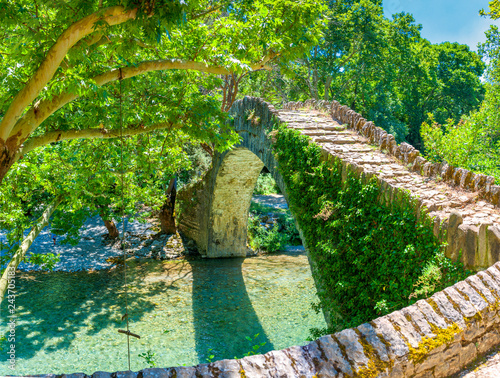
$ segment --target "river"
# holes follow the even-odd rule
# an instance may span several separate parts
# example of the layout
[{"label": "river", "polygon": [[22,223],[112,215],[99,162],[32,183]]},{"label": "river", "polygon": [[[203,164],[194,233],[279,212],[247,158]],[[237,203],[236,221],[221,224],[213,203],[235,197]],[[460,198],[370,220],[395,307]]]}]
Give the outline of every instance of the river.
[{"label": "river", "polygon": [[[130,337],[131,369],[136,371],[150,366],[140,354],[151,352],[157,367],[192,365],[218,359],[242,357],[256,346],[259,353],[305,343],[311,327],[325,327],[324,317],[311,309],[311,303],[317,301],[316,291],[305,252],[291,252],[255,257],[211,260],[201,259],[164,261],[148,260],[132,260],[127,263],[129,318],[131,332],[141,335],[140,339]],[[125,290],[123,266],[111,270],[80,272],[23,272],[16,277],[16,318],[15,338],[16,371],[9,370],[6,360],[9,343],[4,340],[1,344],[0,374],[21,375],[51,373],[55,374],[81,372],[88,374],[98,371],[127,371],[127,336],[116,332],[125,328],[125,322],[120,320],[125,311]],[[1,307],[0,336],[6,334],[8,325],[7,308],[8,302],[4,300]]]}]

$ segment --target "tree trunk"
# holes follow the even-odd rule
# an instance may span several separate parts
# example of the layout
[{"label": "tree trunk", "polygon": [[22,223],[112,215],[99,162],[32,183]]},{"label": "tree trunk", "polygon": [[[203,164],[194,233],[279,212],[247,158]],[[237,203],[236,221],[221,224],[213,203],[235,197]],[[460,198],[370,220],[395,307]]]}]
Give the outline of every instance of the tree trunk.
[{"label": "tree trunk", "polygon": [[328,101],[329,99],[329,92],[331,84],[333,79],[332,76],[328,76],[325,83],[324,98],[325,101]]},{"label": "tree trunk", "polygon": [[174,213],[176,193],[176,181],[175,177],[170,180],[169,186],[166,193],[167,197],[160,211],[159,216],[161,227],[161,233],[168,234],[176,234],[176,227]]},{"label": "tree trunk", "polygon": [[0,305],[8,288],[10,280],[14,279],[16,269],[19,264],[24,258],[27,252],[35,239],[44,228],[48,225],[49,218],[62,200],[62,197],[58,197],[51,203],[50,203],[42,215],[32,227],[29,233],[15,253],[12,259],[7,266],[0,280]]},{"label": "tree trunk", "polygon": [[116,225],[112,219],[105,219],[107,218],[103,215],[105,214],[100,214],[101,217],[108,231],[109,237],[112,239],[114,239],[118,237],[119,236],[119,232],[116,226]]}]

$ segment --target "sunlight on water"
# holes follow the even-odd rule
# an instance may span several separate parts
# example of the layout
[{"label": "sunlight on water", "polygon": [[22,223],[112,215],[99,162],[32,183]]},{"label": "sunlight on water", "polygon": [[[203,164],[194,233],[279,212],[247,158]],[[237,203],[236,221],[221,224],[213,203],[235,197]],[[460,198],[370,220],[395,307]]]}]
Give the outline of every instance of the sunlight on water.
[{"label": "sunlight on water", "polygon": [[[326,326],[323,317],[311,310],[311,303],[317,299],[306,255],[294,253],[242,259],[156,261],[130,262],[128,272],[129,286],[128,292],[130,331],[140,335],[141,339],[130,338],[131,369],[136,371],[149,366],[138,354],[152,350],[158,367],[205,363],[209,355],[215,355],[214,359],[241,357],[259,343],[267,343],[258,350],[262,352],[306,343],[310,328]],[[16,301],[18,322],[16,328],[16,371],[9,370],[6,361],[8,342],[1,343],[3,357],[0,361],[0,374],[85,373],[127,370],[126,336],[116,331],[126,327],[120,316],[125,313],[123,270],[119,268],[111,271],[67,273],[24,273],[17,277],[18,294]],[[4,335],[7,329],[7,301],[3,301],[1,310],[0,335]],[[246,338],[256,336],[250,343]]]}]

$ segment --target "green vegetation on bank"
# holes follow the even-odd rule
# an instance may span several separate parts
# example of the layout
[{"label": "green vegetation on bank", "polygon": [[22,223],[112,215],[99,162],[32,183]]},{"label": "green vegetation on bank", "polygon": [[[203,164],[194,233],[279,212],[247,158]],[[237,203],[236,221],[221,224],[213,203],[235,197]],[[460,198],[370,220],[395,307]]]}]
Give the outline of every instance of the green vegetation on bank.
[{"label": "green vegetation on bank", "polygon": [[427,216],[416,217],[413,200],[404,195],[390,208],[378,201],[380,190],[374,178],[364,185],[360,178],[349,172],[347,182],[342,186],[340,163],[333,161],[326,162],[321,160],[319,147],[297,131],[280,126],[274,147],[287,188],[292,210],[307,240],[311,241],[309,248],[310,255],[314,262],[314,270],[322,286],[319,291],[320,304],[318,308],[322,308],[332,315],[332,328],[328,330],[316,330],[313,336],[355,326],[408,305],[465,278],[470,272],[466,271],[461,263],[453,262],[443,255],[443,246],[433,234],[433,221]]}]

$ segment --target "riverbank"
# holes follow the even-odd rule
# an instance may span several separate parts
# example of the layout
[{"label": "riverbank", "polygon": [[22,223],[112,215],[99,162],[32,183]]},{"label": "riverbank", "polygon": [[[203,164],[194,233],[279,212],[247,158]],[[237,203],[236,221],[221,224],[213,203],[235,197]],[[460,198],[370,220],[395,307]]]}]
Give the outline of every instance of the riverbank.
[{"label": "riverbank", "polygon": [[[109,269],[118,264],[123,256],[119,240],[111,240],[107,238],[107,230],[100,217],[96,216],[88,219],[80,230],[81,238],[77,245],[61,244],[63,237],[55,236],[55,243],[49,228],[45,228],[35,240],[31,247],[29,252],[44,254],[51,253],[60,255],[60,260],[54,267],[53,271],[68,272]],[[137,221],[125,222],[125,246],[128,257],[147,258],[163,260],[176,259],[187,254],[196,254],[196,248],[194,243],[182,240],[179,234],[173,235],[158,235],[159,228],[154,219],[149,222],[141,223]],[[271,195],[260,195],[252,197],[252,202],[268,207],[270,211],[288,209],[286,202],[282,195],[273,194]],[[38,271],[43,270],[33,264],[21,263],[17,269],[24,271]],[[301,251],[300,247],[286,246],[284,251]],[[118,224],[118,228],[122,233],[122,224]],[[6,241],[0,233],[0,240]]]}]

